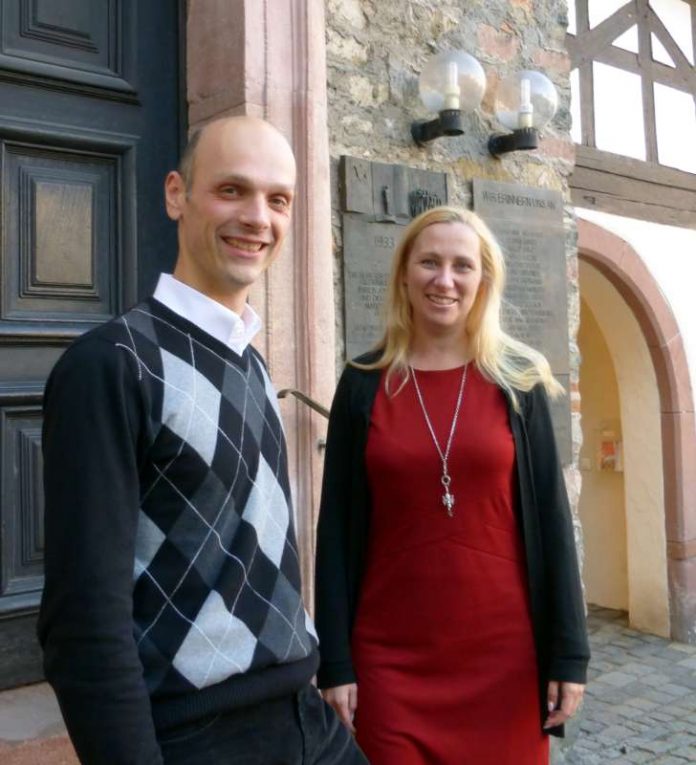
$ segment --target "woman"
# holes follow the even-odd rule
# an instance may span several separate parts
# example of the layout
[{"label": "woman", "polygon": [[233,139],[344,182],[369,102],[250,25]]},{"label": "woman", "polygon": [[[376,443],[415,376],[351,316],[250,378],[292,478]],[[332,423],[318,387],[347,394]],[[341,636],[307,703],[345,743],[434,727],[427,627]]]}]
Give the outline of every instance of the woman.
[{"label": "woman", "polygon": [[409,224],[395,254],[388,292],[386,332],[378,349],[350,363],[341,377],[331,411],[319,523],[316,577],[316,618],[320,639],[321,665],[318,678],[325,697],[356,736],[372,765],[539,765],[548,761],[548,731],[562,734],[562,725],[576,710],[582,695],[589,655],[571,517],[551,425],[547,396],[562,391],[543,356],[502,331],[499,318],[505,271],[502,254],[489,229],[473,212],[442,206],[425,212]]}]

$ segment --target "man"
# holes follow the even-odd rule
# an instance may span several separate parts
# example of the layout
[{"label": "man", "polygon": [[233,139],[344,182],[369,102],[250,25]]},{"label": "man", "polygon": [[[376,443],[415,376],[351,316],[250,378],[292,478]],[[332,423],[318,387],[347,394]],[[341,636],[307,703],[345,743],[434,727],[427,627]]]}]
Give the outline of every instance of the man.
[{"label": "man", "polygon": [[179,251],[174,275],[162,275],[153,297],[76,341],[59,361],[48,382],[45,401],[46,582],[39,623],[47,678],[55,690],[73,742],[82,763],[115,765],[145,763],[366,763],[350,736],[309,683],[317,668],[317,642],[313,626],[304,609],[283,436],[276,399],[260,355],[249,345],[261,322],[246,301],[251,286],[278,256],[290,224],[296,175],[294,157],[286,140],[267,122],[247,117],[217,119],[191,138],[178,171],[167,175],[165,190],[167,213],[178,225]]}]

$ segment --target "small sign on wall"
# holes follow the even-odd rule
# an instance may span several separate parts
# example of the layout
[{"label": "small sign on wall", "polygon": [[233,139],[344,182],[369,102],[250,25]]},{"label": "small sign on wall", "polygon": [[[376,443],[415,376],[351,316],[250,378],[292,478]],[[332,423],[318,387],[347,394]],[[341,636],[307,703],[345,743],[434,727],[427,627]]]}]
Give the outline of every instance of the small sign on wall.
[{"label": "small sign on wall", "polygon": [[619,472],[623,471],[622,442],[616,436],[615,432],[611,430],[601,430],[597,458],[597,463],[599,471]]}]

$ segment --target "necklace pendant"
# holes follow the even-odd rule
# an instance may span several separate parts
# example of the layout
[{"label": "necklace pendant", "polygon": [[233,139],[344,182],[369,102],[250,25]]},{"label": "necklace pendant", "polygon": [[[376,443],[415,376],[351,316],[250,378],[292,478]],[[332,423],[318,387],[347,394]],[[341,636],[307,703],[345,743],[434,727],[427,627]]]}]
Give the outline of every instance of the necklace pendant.
[{"label": "necklace pendant", "polygon": [[455,503],[454,495],[450,491],[451,478],[448,473],[446,465],[443,465],[443,474],[441,478],[441,482],[445,492],[442,498],[442,503],[446,509],[448,517],[453,518],[453,507]]},{"label": "necklace pendant", "polygon": [[446,488],[445,493],[442,497],[442,503],[445,507],[447,512],[448,517],[453,517],[453,507],[455,503],[454,495],[450,493],[448,488]]}]

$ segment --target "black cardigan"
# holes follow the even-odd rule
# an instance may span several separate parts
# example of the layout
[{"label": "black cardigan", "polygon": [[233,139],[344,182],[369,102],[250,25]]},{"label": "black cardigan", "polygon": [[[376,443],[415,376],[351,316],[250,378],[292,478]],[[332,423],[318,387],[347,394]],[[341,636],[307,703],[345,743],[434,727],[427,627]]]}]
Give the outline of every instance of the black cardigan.
[{"label": "black cardigan", "polygon": [[[553,431],[547,397],[542,384],[527,392],[517,392],[521,412],[515,411],[508,396],[510,423],[515,445],[518,492],[517,511],[525,547],[533,628],[539,669],[539,689],[542,720],[547,716],[546,699],[548,680],[585,683],[589,656],[584,609],[571,516]],[[315,622],[319,633],[321,662],[317,683],[323,688],[356,682],[351,656],[351,634],[365,565],[370,516],[370,497],[364,456],[372,407],[381,377],[381,370],[366,371],[347,365],[339,381],[330,414],[317,541]],[[374,359],[373,353],[359,358],[363,363]],[[562,734],[560,727],[551,732]]]}]

